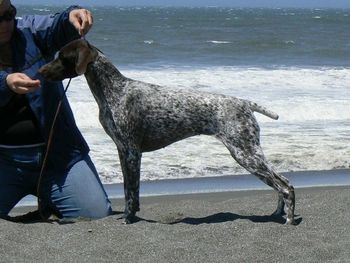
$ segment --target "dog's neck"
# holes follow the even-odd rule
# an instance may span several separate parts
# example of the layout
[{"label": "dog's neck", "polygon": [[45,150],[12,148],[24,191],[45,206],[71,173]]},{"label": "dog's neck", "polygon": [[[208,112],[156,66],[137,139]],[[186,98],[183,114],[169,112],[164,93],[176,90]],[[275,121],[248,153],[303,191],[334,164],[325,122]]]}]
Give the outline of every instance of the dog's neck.
[{"label": "dog's neck", "polygon": [[[85,75],[89,86],[96,100],[98,100],[100,105],[105,105],[110,98],[118,97],[124,93],[124,88],[127,78],[123,76],[105,56],[101,53],[99,53],[96,58],[94,62],[90,63],[87,68]],[[100,101],[105,99],[106,101]]]}]

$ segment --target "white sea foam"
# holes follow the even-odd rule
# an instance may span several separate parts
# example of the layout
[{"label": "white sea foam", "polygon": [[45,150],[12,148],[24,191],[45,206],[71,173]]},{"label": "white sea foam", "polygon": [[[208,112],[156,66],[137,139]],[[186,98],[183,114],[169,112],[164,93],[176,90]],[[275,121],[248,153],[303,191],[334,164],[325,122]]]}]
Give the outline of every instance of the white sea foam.
[{"label": "white sea foam", "polygon": [[45,12],[51,12],[51,10],[47,8],[33,8],[34,11]]},{"label": "white sea foam", "polygon": [[[350,69],[334,68],[300,69],[296,68],[276,69],[218,67],[198,69],[185,68],[150,70],[122,70],[123,74],[134,79],[178,89],[194,89],[200,91],[219,93],[252,100],[278,113],[280,118],[277,122],[257,113],[257,117],[261,127],[261,138],[262,146],[269,160],[278,171],[282,171],[345,168],[350,166],[349,158],[350,128],[348,124],[350,120]],[[174,144],[158,151],[144,154],[142,165],[142,180],[207,176],[241,173],[246,172],[235,163],[226,149],[219,141],[207,136],[197,136]],[[84,78],[81,77],[74,79],[68,94],[78,125],[90,145],[92,157],[102,178],[105,183],[122,181],[122,177],[115,145],[105,133],[99,123],[97,106]]]},{"label": "white sea foam", "polygon": [[216,44],[228,44],[232,42],[228,41],[223,41],[213,40],[209,40],[205,42]]}]

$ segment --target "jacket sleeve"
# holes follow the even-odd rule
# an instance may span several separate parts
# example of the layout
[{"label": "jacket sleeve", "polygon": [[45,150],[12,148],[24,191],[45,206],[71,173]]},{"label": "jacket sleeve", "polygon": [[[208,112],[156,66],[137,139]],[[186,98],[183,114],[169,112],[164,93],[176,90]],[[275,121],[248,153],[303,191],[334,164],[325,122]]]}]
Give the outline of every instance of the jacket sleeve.
[{"label": "jacket sleeve", "polygon": [[22,27],[30,29],[34,36],[36,43],[45,56],[53,57],[56,52],[62,47],[71,41],[79,38],[80,36],[78,32],[70,22],[69,19],[69,14],[71,10],[82,8],[79,6],[72,6],[67,9],[61,13],[58,13],[54,15],[41,16],[37,15],[25,17],[22,22]]},{"label": "jacket sleeve", "polygon": [[6,82],[6,78],[8,74],[8,73],[4,71],[0,71],[0,107],[6,105],[14,93],[9,89]]}]

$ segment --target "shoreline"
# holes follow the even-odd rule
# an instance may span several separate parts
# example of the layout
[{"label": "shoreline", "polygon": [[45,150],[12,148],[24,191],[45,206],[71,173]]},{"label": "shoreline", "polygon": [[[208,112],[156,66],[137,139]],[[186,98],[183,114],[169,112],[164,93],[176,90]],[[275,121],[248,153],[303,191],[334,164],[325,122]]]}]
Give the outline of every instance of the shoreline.
[{"label": "shoreline", "polygon": [[[172,201],[175,202],[181,200],[194,200],[209,199],[213,197],[220,200],[241,198],[245,198],[255,196],[268,194],[274,196],[276,196],[275,200],[277,203],[277,192],[271,188],[264,189],[255,189],[228,191],[186,193],[178,194],[147,195],[140,195],[140,201],[141,205],[151,205],[151,204],[165,201],[166,202]],[[334,191],[338,190],[345,191],[349,190],[349,197],[350,195],[350,185],[333,185],[329,186],[316,186],[296,188],[295,191],[298,192],[308,193],[311,194],[315,192],[330,191]],[[15,206],[10,213],[11,216],[15,216],[29,212],[37,209],[36,202],[35,205],[31,205]],[[116,197],[111,197],[110,200],[113,208],[118,207],[120,211],[116,211],[113,209],[114,213],[121,214],[123,213],[122,209],[124,206],[124,196],[120,196]],[[298,201],[298,196],[296,196],[296,201]]]},{"label": "shoreline", "polygon": [[[175,179],[170,179],[150,181],[141,181],[140,192],[141,197],[155,196],[193,194],[202,193],[231,192],[242,191],[265,190],[272,190],[272,188],[263,183],[256,177],[250,174],[244,174],[242,175],[235,175],[212,177],[183,178]],[[350,185],[350,169],[336,169],[332,170],[308,171],[284,172],[280,173],[289,179],[290,183],[296,188],[302,188],[340,186],[346,186]],[[104,184],[105,189],[110,199],[124,198],[123,183],[117,183],[115,184]],[[33,196],[27,196],[20,201],[15,207],[28,206],[35,206],[37,202],[36,198]]]}]

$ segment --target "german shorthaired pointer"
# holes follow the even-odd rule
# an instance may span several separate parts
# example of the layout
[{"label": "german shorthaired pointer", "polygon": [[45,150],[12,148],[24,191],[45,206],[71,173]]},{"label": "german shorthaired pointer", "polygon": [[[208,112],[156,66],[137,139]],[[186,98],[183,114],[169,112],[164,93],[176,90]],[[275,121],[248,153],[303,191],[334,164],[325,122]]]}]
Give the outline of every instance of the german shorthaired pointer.
[{"label": "german shorthaired pointer", "polygon": [[102,125],[107,133],[113,140],[117,146],[124,179],[125,200],[126,202],[124,215],[125,223],[130,223],[136,220],[135,214],[139,209],[140,168],[142,153],[157,150],[177,141],[200,134],[213,135],[223,143],[237,162],[251,173],[276,190],[279,194],[278,206],[274,214],[283,216],[286,211],[286,224],[295,224],[294,216],[295,200],[294,188],[287,179],[275,172],[269,165],[265,158],[259,142],[259,127],[253,112],[258,112],[274,119],[278,119],[278,115],[253,102],[233,97],[194,91],[175,90],[130,79],[123,76],[103,54],[84,40],[76,40],[63,47],[55,60],[41,68],[39,72],[47,79],[53,81],[58,81],[84,74],[100,109],[99,118]]}]

